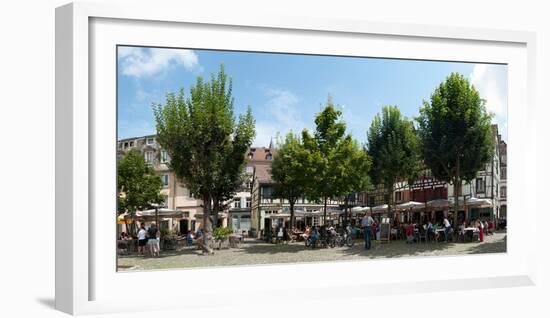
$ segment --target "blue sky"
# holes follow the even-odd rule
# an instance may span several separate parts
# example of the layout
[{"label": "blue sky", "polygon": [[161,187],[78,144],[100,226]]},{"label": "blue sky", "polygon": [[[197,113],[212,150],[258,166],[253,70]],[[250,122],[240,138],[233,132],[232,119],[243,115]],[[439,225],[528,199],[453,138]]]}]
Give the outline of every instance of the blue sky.
[{"label": "blue sky", "polygon": [[330,95],[341,110],[349,132],[360,142],[366,142],[366,132],[375,114],[385,105],[397,105],[406,116],[411,118],[417,115],[423,100],[427,100],[437,85],[452,72],[459,72],[468,78],[487,101],[487,108],[495,114],[494,122],[499,124],[499,132],[507,141],[507,66],[499,65],[346,57],[198,50],[119,47],[118,56],[118,139],[156,133],[151,103],[163,103],[167,92],[176,92],[182,87],[187,94],[199,75],[209,80],[211,74],[216,72],[222,62],[233,81],[235,115],[244,112],[247,106],[251,106],[256,122],[257,134],[253,146],[267,146],[272,137],[274,141],[278,133],[283,135],[290,131],[299,132],[304,128],[313,129],[315,116]]}]

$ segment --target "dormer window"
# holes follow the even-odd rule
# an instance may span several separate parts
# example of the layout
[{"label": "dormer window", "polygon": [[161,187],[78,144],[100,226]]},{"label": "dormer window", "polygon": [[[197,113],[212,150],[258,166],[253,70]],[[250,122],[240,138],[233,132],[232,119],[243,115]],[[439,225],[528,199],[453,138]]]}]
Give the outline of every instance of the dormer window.
[{"label": "dormer window", "polygon": [[253,154],[251,153],[248,154],[248,159],[253,159]]},{"label": "dormer window", "polygon": [[269,153],[266,155],[266,159],[268,160],[272,160],[272,155],[273,154]]},{"label": "dormer window", "polygon": [[149,145],[153,145],[155,143],[155,139],[153,138],[147,138],[146,140],[146,144]]}]

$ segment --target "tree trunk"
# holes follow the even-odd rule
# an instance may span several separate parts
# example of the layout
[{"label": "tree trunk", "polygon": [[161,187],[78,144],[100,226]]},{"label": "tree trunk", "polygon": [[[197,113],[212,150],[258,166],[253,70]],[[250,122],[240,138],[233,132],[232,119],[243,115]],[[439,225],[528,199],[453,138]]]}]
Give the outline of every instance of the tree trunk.
[{"label": "tree trunk", "polygon": [[458,208],[459,204],[458,200],[459,194],[459,190],[461,190],[461,183],[462,183],[460,179],[460,157],[457,156],[457,163],[454,180],[454,201],[455,199],[454,206],[454,213],[453,217],[454,223],[453,225],[456,226],[457,222],[458,212]]},{"label": "tree trunk", "polygon": [[292,200],[289,200],[290,210],[290,220],[289,224],[291,230],[292,229],[294,228],[294,200],[290,199]]},{"label": "tree trunk", "polygon": [[158,207],[155,207],[155,222],[158,229],[160,229],[160,225],[158,219]]},{"label": "tree trunk", "polygon": [[326,225],[327,221],[327,198],[325,195],[324,200],[324,208],[323,221],[323,225]]},{"label": "tree trunk", "polygon": [[349,196],[347,196],[345,197],[344,206],[344,222],[343,226],[345,227],[347,225],[348,219],[348,212]]},{"label": "tree trunk", "polygon": [[210,222],[211,202],[211,196],[207,194],[203,196],[203,223],[202,228],[203,232],[202,241],[199,245],[204,252],[211,254],[214,252],[210,247],[210,243],[212,235],[212,227]]},{"label": "tree trunk", "polygon": [[218,199],[219,198],[214,197],[213,200],[213,211],[212,209],[213,228],[214,228],[218,227],[219,219],[219,211],[220,203]]},{"label": "tree trunk", "polygon": [[[388,208],[388,216],[392,215],[391,210],[393,202],[393,190],[394,188],[392,183],[392,186],[388,189],[389,193]],[[392,218],[393,220],[393,217]]]}]

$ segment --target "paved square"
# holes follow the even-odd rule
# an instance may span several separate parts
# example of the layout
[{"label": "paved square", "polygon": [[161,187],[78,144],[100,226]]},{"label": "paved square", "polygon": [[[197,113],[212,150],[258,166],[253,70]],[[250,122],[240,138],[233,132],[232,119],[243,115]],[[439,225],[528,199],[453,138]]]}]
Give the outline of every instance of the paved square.
[{"label": "paved square", "polygon": [[455,243],[424,243],[406,244],[403,240],[384,243],[373,241],[371,250],[365,250],[363,241],[358,239],[353,247],[318,248],[314,249],[306,248],[304,242],[298,242],[286,244],[272,244],[252,239],[248,240],[239,248],[215,250],[214,255],[202,255],[201,251],[191,248],[186,248],[181,251],[162,251],[161,256],[156,258],[138,256],[118,256],[118,267],[120,271],[167,269],[200,267],[223,266],[310,262],[333,261],[352,261],[374,259],[409,257],[425,257],[474,254],[485,253],[506,253],[506,232],[500,232],[485,237],[485,242]]}]

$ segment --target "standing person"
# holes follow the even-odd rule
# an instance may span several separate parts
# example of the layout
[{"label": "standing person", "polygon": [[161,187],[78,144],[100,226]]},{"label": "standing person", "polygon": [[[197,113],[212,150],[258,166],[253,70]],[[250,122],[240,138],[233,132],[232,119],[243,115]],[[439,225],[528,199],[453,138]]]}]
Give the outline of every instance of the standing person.
[{"label": "standing person", "polygon": [[448,238],[449,232],[451,228],[451,225],[447,217],[444,217],[443,221],[444,231],[445,242],[448,242]]},{"label": "standing person", "polygon": [[193,245],[193,236],[192,231],[190,231],[187,233],[186,242],[187,240],[187,245],[188,247]]},{"label": "standing person", "polygon": [[144,255],[145,248],[146,242],[147,244],[147,239],[146,234],[147,236],[147,232],[145,229],[143,221],[140,225],[137,236],[138,236],[138,255]]},{"label": "standing person", "polygon": [[148,237],[147,244],[149,247],[149,251],[150,249],[151,256],[155,256],[157,254],[157,250],[158,244],[157,246],[158,241],[158,237],[160,234],[157,228],[155,223],[151,223],[151,225],[148,230],[147,233]]},{"label": "standing person", "polygon": [[483,222],[478,219],[477,221],[479,232],[479,236],[480,242],[483,242],[484,240],[484,227]]},{"label": "standing person", "polygon": [[494,221],[492,220],[488,222],[488,233],[489,235],[493,235],[494,233],[493,234],[494,230]]},{"label": "standing person", "polygon": [[371,228],[374,221],[370,214],[365,214],[365,215],[362,220],[361,224],[363,227],[364,231],[365,249],[369,250],[371,247],[371,240],[372,230]]},{"label": "standing person", "polygon": [[277,232],[277,243],[279,243],[283,242],[284,237],[284,233],[283,228],[284,227],[280,226]]},{"label": "standing person", "polygon": [[406,228],[406,242],[407,244],[412,243],[414,243],[414,228],[412,223],[413,222],[409,220],[409,223]]}]

